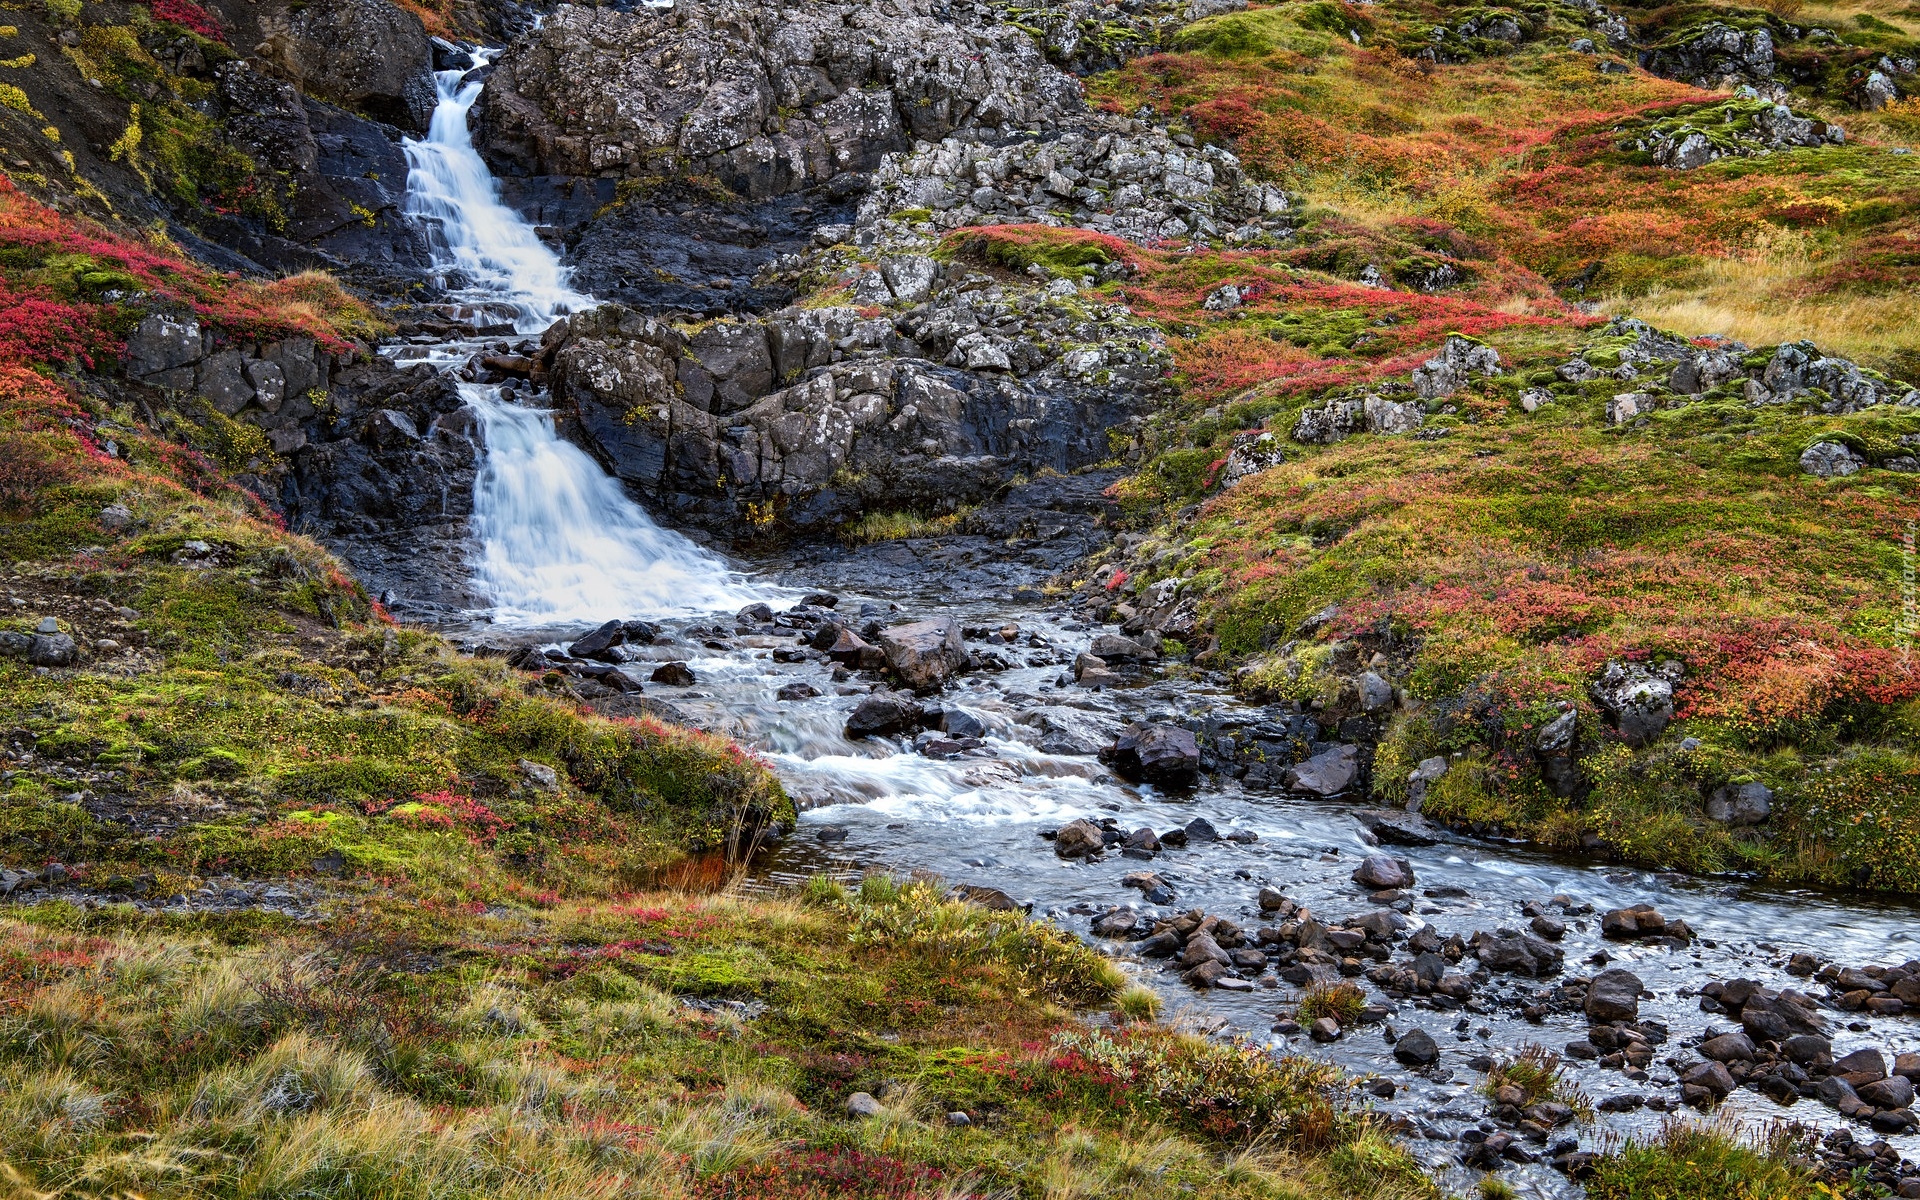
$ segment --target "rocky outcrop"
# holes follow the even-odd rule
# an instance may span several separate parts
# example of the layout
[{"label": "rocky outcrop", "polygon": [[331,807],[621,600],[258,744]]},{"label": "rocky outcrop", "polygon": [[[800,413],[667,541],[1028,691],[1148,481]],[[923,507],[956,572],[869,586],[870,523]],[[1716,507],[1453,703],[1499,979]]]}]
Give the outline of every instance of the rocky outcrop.
[{"label": "rocky outcrop", "polygon": [[301,94],[293,85],[252,70],[244,60],[221,65],[215,72],[215,99],[225,113],[228,139],[261,165],[284,174],[291,184],[286,227],[278,233],[227,217],[207,221],[207,232],[260,265],[285,272],[321,267],[364,280],[372,276],[416,278],[430,268],[430,254],[424,231],[404,217],[404,196],[408,167],[403,151],[381,126]]},{"label": "rocky outcrop", "polygon": [[1711,90],[1747,84],[1767,85],[1773,81],[1775,72],[1775,44],[1771,32],[1764,27],[1742,31],[1717,20],[1681,32],[1641,54],[1640,65],[1651,73]]},{"label": "rocky outcrop", "polygon": [[478,111],[479,145],[501,173],[543,175],[710,175],[740,195],[762,198],[817,184],[844,173],[871,171],[885,154],[965,129],[992,135],[1050,127],[1083,105],[1078,81],[1049,64],[1027,32],[920,0],[885,5],[838,3],[778,8],[730,0],[686,0],[668,9],[563,6],[498,61]]},{"label": "rocky outcrop", "polygon": [[1376,393],[1356,399],[1331,401],[1323,407],[1301,410],[1292,431],[1294,441],[1309,444],[1331,444],[1360,433],[1395,435],[1419,429],[1424,423],[1425,418],[1418,400],[1394,401]]},{"label": "rocky outcrop", "polygon": [[429,39],[419,17],[385,0],[317,0],[276,11],[260,20],[261,38],[254,51],[305,93],[403,128],[424,132],[436,98],[428,71],[431,55]]},{"label": "rocky outcrop", "polygon": [[1057,303],[1074,292],[1010,291],[983,277],[948,278],[932,261],[905,256],[883,261],[871,284],[892,303],[922,302],[893,321],[846,308],[784,310],[761,320],[717,322],[689,334],[613,305],[571,318],[546,333],[541,356],[558,401],[575,415],[569,431],[635,491],[684,520],[733,536],[778,527],[791,532],[820,533],[874,509],[947,512],[997,493],[1015,474],[1049,468],[1065,472],[1107,457],[1106,429],[1144,415],[1164,394],[1166,359],[1155,335],[1116,316],[1102,323]]},{"label": "rocky outcrop", "polygon": [[1786,150],[1845,144],[1843,128],[1811,117],[1798,116],[1788,106],[1754,98],[1750,88],[1747,97],[1716,104],[1688,107],[1658,120],[1622,146],[1651,154],[1658,165],[1676,170],[1692,170],[1725,157],[1762,157]]},{"label": "rocky outcrop", "polygon": [[420,603],[465,606],[465,542],[480,441],[473,411],[465,406],[453,381],[423,364],[404,371],[361,346],[328,348],[301,334],[263,343],[223,341],[191,315],[156,312],[145,317],[129,336],[121,371],[159,406],[173,407],[211,429],[230,423],[217,437],[248,457],[241,466],[243,483],[276,500],[293,528],[319,537],[347,559],[375,593],[391,590]]},{"label": "rocky outcrop", "polygon": [[1031,223],[1072,226],[1142,242],[1193,237],[1243,244],[1289,233],[1291,204],[1285,191],[1246,177],[1236,156],[1216,145],[1198,149],[1178,143],[1162,128],[1151,128],[1139,121],[1102,114],[1073,118],[1054,137],[997,144],[954,136],[887,159],[875,173],[872,190],[861,204],[858,226],[864,238],[891,214],[912,213],[940,231],[978,224]]}]

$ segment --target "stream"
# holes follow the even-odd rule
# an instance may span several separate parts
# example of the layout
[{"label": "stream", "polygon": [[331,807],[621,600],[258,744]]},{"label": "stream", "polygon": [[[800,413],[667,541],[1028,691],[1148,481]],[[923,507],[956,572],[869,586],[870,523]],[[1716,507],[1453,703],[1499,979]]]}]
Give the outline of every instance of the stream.
[{"label": "stream", "polygon": [[[1089,692],[1062,675],[1098,632],[1063,606],[1013,600],[1074,560],[1084,543],[1039,538],[1024,547],[960,536],[853,549],[812,547],[742,565],[654,522],[589,456],[559,436],[542,394],[525,384],[485,385],[467,365],[476,355],[515,347],[562,315],[591,306],[556,255],[506,206],[467,134],[467,112],[484,85],[456,70],[437,73],[439,101],[427,139],[409,143],[409,211],[428,228],[456,316],[497,331],[465,340],[388,345],[389,356],[454,372],[484,431],[486,455],[475,496],[475,589],[493,602],[450,633],[497,645],[543,645],[553,653],[607,619],[648,619],[661,630],[651,645],[633,646],[636,665],[685,662],[692,683],[645,683],[645,697],[762,752],[804,810],[795,833],[761,855],[749,887],[787,886],[817,873],[928,872],[951,882],[994,887],[1086,938],[1163,996],[1170,1017],[1394,1080],[1395,1094],[1372,1102],[1405,1122],[1414,1151],[1450,1185],[1464,1190],[1477,1174],[1459,1166],[1460,1133],[1481,1123],[1489,1108],[1469,1059],[1537,1044],[1556,1050],[1587,1036],[1586,1018],[1571,1011],[1529,1022],[1519,1011],[1557,980],[1491,974],[1463,1006],[1401,1001],[1382,1023],[1356,1025],[1327,1045],[1278,1028],[1297,992],[1269,976],[1243,991],[1191,989],[1165,962],[1138,958],[1134,942],[1093,937],[1092,917],[1128,903],[1149,918],[1200,909],[1252,929],[1265,923],[1256,896],[1271,886],[1331,924],[1378,908],[1348,876],[1375,847],[1353,804],[1245,789],[1227,775],[1204,775],[1197,791],[1178,795],[1117,779],[1093,754],[1042,750],[1044,717],[1111,731],[1137,719],[1186,726],[1215,736],[1274,719],[1215,685],[1146,671],[1134,685]],[[1413,866],[1417,883],[1400,905],[1407,935],[1429,925],[1442,936],[1527,926],[1521,906],[1561,897],[1587,915],[1565,915],[1565,976],[1591,975],[1596,953],[1640,976],[1651,993],[1640,1014],[1670,1031],[1640,1080],[1590,1062],[1569,1064],[1572,1078],[1596,1104],[1615,1096],[1676,1097],[1673,1064],[1706,1029],[1738,1024],[1702,1011],[1696,993],[1707,981],[1742,977],[1819,992],[1782,971],[1790,954],[1804,950],[1845,965],[1889,964],[1920,956],[1920,913],[1911,907],[1625,869],[1437,832],[1434,845],[1389,847]],[[985,727],[976,744],[943,758],[918,753],[909,738],[848,740],[842,728],[873,678],[839,673],[820,654],[796,652],[807,624],[734,619],[743,606],[763,601],[779,613],[815,589],[838,597],[832,612],[858,626],[949,615],[974,631],[1018,629],[968,643],[1011,664],[963,675],[941,696]],[[1250,840],[1195,841],[1139,861],[1112,852],[1093,862],[1062,860],[1041,835],[1082,816],[1166,832],[1201,818]],[[1700,935],[1684,951],[1601,939],[1598,913],[1647,902]],[[1892,1054],[1920,1049],[1920,1019],[1832,1013],[1834,1055],[1867,1046]],[[1849,1124],[1817,1100],[1786,1107],[1741,1088],[1720,1109],[1750,1123],[1789,1118],[1831,1128]],[[1645,1106],[1554,1131],[1587,1147],[1658,1126],[1663,1114]],[[1418,1028],[1440,1043],[1439,1066],[1420,1074],[1396,1063],[1384,1031]],[[1510,1165],[1503,1174],[1524,1195],[1577,1197],[1581,1190],[1543,1162]],[[1153,870],[1175,897],[1153,906],[1120,880],[1135,870]],[[1901,1154],[1920,1158],[1920,1136],[1890,1139]],[[814,697],[781,700],[782,687],[807,683]]]}]

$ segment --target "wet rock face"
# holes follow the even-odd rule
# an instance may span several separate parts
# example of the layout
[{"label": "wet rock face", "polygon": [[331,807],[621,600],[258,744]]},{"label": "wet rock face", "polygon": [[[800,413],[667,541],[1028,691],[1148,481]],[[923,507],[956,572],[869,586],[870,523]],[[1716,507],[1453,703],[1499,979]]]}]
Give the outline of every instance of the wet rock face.
[{"label": "wet rock face", "polygon": [[1125,730],[1111,748],[1109,755],[1116,771],[1128,778],[1172,788],[1189,787],[1198,779],[1201,761],[1200,749],[1194,736],[1189,730],[1167,725],[1138,723]]},{"label": "wet rock face", "polygon": [[573,175],[706,174],[746,197],[764,198],[877,166],[884,154],[961,130],[1044,129],[1083,106],[1078,81],[1049,64],[1028,34],[1005,24],[937,10],[931,1],[774,7],[733,0],[693,0],[662,11],[561,6],[534,35],[500,58],[480,105],[477,120],[481,151],[502,174]]},{"label": "wet rock face", "polygon": [[432,50],[420,18],[384,0],[316,0],[264,19],[258,54],[270,61],[302,91],[411,131],[425,132],[435,101],[434,88],[428,73]]},{"label": "wet rock face", "polygon": [[215,72],[217,101],[225,111],[229,140],[264,165],[287,174],[293,186],[285,235],[269,233],[230,219],[210,220],[207,232],[263,266],[290,271],[321,267],[365,280],[370,276],[417,278],[428,270],[432,261],[424,232],[404,217],[404,191],[408,168],[403,150],[382,126],[302,94],[293,85],[252,70],[244,60],[221,65]]},{"label": "wet rock face", "polygon": [[[570,318],[546,333],[542,354],[557,399],[577,416],[566,430],[629,486],[679,519],[730,537],[781,531],[823,533],[869,510],[949,511],[994,495],[1013,476],[1046,468],[1067,472],[1107,456],[1106,430],[1145,412],[1164,392],[1164,352],[1147,338],[1109,341],[1096,350],[1060,352],[1038,337],[1051,322],[1073,334],[1071,315],[1032,299],[1010,301],[1003,295],[958,293],[926,311],[891,321],[848,308],[784,310],[761,319],[711,325],[691,335],[613,305]],[[895,277],[911,287],[904,264]]]}]

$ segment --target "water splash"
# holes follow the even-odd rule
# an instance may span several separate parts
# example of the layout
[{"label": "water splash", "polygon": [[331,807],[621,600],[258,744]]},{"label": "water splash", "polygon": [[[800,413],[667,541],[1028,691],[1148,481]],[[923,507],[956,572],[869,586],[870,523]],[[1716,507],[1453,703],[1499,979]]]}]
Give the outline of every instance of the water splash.
[{"label": "water splash", "polygon": [[[475,485],[473,529],[482,547],[474,584],[493,604],[491,619],[509,625],[544,625],[733,608],[769,596],[749,586],[717,556],[655,523],[590,456],[559,436],[550,412],[515,404],[495,386],[463,382],[460,394],[480,417],[485,454]],[[409,166],[407,210],[428,228],[436,266],[462,282],[455,295],[485,310],[511,312],[520,333],[541,332],[561,314],[593,308],[594,298],[571,288],[568,269],[519,214],[500,202],[497,183],[473,146],[466,117],[484,87],[456,70],[435,73],[438,100],[426,139],[405,142]],[[483,66],[498,52],[484,48],[473,55]]]}]

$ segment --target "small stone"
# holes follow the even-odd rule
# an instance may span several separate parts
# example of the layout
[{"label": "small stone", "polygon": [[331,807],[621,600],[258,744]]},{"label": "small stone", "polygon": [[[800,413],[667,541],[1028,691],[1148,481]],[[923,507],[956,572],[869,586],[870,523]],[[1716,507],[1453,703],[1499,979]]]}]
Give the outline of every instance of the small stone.
[{"label": "small stone", "polygon": [[1422,1030],[1415,1028],[1400,1035],[1394,1045],[1393,1053],[1396,1060],[1411,1066],[1428,1066],[1437,1062],[1440,1056],[1439,1047],[1433,1038]]},{"label": "small stone", "polygon": [[1342,1032],[1341,1028],[1337,1020],[1329,1016],[1318,1018],[1311,1023],[1308,1030],[1310,1038],[1316,1042],[1329,1043],[1338,1040]]},{"label": "small stone", "polygon": [[851,1115],[862,1118],[870,1118],[881,1114],[885,1110],[880,1102],[867,1092],[856,1092],[849,1096],[845,1102],[844,1107]]},{"label": "small stone", "polygon": [[559,785],[558,774],[554,767],[522,758],[517,764],[524,777],[537,788],[549,791],[557,790]]},{"label": "small stone", "polygon": [[695,682],[695,675],[685,662],[670,662],[662,665],[654,670],[650,677],[651,681],[672,686],[692,686]]}]

